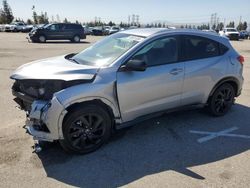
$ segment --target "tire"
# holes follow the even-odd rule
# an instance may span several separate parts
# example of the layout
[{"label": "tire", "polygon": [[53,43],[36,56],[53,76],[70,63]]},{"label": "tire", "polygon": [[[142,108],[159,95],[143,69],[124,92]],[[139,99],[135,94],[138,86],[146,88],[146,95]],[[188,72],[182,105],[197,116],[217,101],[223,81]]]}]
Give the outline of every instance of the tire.
[{"label": "tire", "polygon": [[75,35],[71,41],[75,43],[79,43],[81,39],[80,40],[80,36],[76,35]]},{"label": "tire", "polygon": [[46,41],[46,37],[44,35],[40,35],[38,38],[38,41],[41,43],[45,43]]},{"label": "tire", "polygon": [[100,148],[103,144],[107,142],[110,137],[111,133],[112,123],[109,113],[105,109],[98,105],[92,104],[87,104],[81,107],[78,107],[70,112],[65,118],[62,127],[64,139],[59,141],[63,149],[67,152],[80,154],[84,154],[92,152]]},{"label": "tire", "polygon": [[227,83],[225,83],[217,88],[209,100],[208,105],[208,109],[211,114],[218,117],[220,116],[224,116],[231,108],[234,102],[235,95],[235,91],[232,85]]}]

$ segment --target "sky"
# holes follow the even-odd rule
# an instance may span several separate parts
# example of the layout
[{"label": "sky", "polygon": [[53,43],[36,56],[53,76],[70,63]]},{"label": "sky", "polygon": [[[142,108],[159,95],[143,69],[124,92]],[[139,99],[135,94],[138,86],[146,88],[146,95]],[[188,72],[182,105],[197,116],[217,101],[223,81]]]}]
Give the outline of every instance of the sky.
[{"label": "sky", "polygon": [[145,24],[159,21],[175,23],[209,23],[211,16],[211,14],[216,13],[222,23],[225,20],[227,24],[231,20],[239,23],[240,17],[244,21],[250,22],[250,0],[206,0],[208,1],[200,0],[8,0],[15,17],[25,20],[32,17],[32,6],[34,5],[37,13],[43,12],[47,11],[50,21],[53,15],[56,21],[56,15],[59,15],[61,22],[66,17],[68,20],[73,21],[77,20],[81,22],[95,21],[95,17],[101,18],[101,21],[107,22],[111,20],[117,23],[124,22],[128,23],[128,16],[134,14],[139,15],[141,23]]}]

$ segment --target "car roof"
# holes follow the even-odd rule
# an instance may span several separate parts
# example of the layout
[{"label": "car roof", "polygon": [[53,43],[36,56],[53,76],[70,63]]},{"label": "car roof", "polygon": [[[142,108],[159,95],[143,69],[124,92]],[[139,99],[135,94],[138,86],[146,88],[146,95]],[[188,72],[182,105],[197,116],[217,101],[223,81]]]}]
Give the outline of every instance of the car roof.
[{"label": "car roof", "polygon": [[218,37],[219,35],[217,33],[213,32],[207,32],[194,29],[177,29],[159,28],[141,28],[137,29],[131,29],[120,32],[122,33],[134,35],[145,37],[148,37],[153,35],[162,34],[180,33],[185,34],[196,34],[205,35],[214,36]]}]

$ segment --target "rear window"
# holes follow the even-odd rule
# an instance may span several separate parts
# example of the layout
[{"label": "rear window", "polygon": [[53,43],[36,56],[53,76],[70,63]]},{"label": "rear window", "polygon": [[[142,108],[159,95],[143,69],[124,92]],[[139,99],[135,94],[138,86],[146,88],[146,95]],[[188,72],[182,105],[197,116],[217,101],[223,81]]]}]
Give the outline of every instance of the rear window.
[{"label": "rear window", "polygon": [[210,39],[204,37],[194,36],[185,36],[184,39],[184,45],[185,47],[184,52],[185,60],[193,60],[207,58],[218,56],[220,55],[219,43]]}]

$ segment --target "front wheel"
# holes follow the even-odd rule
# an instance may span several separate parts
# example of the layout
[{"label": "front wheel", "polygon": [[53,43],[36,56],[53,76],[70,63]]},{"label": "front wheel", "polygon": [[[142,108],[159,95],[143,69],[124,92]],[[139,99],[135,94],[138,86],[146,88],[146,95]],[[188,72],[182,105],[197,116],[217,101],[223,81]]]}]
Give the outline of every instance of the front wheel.
[{"label": "front wheel", "polygon": [[63,123],[63,133],[64,139],[60,141],[61,147],[68,152],[72,152],[82,154],[90,153],[96,150],[104,144],[109,138],[111,134],[112,121],[109,115],[105,109],[98,105],[93,104],[89,104],[84,106],[76,108],[67,115]]},{"label": "front wheel", "polygon": [[231,84],[226,83],[217,88],[209,100],[208,105],[208,109],[212,115],[217,116],[222,116],[226,114],[230,109],[232,105],[234,102],[235,95],[235,91]]},{"label": "front wheel", "polygon": [[45,43],[46,41],[46,37],[44,35],[40,35],[38,38],[38,41],[41,43]]}]

